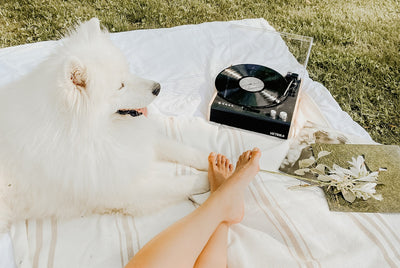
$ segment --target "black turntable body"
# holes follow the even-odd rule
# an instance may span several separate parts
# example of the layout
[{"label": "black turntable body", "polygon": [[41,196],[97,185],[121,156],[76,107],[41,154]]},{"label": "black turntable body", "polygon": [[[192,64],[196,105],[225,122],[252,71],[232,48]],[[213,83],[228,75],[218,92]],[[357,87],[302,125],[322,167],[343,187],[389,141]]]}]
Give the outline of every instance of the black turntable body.
[{"label": "black turntable body", "polygon": [[284,77],[272,69],[260,65],[250,64],[242,64],[229,67],[220,72],[216,79],[215,84],[217,92],[211,103],[209,119],[214,122],[269,135],[284,139],[289,137],[297,108],[298,97],[301,81],[297,73],[289,73]]}]

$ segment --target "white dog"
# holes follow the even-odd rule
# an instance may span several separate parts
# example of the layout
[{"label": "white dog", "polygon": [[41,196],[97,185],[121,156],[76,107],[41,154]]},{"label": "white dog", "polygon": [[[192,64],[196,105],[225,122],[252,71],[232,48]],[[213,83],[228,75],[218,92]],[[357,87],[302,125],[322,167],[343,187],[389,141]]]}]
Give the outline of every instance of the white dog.
[{"label": "white dog", "polygon": [[[165,142],[155,133],[155,129],[150,120],[140,115],[158,94],[160,87],[158,83],[137,77],[129,73],[128,65],[122,53],[111,42],[106,31],[101,31],[98,19],[93,19],[81,25],[61,41],[57,50],[31,73],[16,81],[0,89],[0,220],[9,223],[14,220],[50,216],[64,217],[86,213],[104,212],[117,209],[132,214],[160,207],[166,203],[185,198],[189,194],[206,190],[208,186],[206,178],[193,178],[177,179],[153,176],[151,164],[160,156],[202,169],[207,169],[207,154],[177,143]],[[129,113],[137,116],[124,115]]]}]

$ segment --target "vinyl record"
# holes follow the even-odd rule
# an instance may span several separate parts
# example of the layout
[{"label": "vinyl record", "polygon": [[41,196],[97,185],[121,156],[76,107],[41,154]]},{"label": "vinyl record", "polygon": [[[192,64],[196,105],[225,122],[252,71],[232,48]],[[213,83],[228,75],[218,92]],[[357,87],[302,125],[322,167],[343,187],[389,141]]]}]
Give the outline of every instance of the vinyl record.
[{"label": "vinyl record", "polygon": [[276,71],[264,66],[252,64],[241,64],[229,67],[220,72],[216,78],[215,85],[219,96],[234,104],[248,107],[261,108],[274,106],[282,102],[287,96],[287,89],[289,85],[288,81]]}]

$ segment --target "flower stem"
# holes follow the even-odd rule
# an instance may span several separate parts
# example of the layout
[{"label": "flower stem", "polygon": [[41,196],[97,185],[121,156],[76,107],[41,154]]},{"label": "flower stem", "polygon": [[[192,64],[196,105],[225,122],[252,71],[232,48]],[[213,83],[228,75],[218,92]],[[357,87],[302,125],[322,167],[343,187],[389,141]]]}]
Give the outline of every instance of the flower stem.
[{"label": "flower stem", "polygon": [[304,177],[294,175],[280,172],[272,171],[268,170],[260,169],[260,171],[272,174],[284,176],[288,176],[294,178],[308,182],[318,184],[318,186],[319,186],[330,185],[328,184],[316,179],[312,179]]}]

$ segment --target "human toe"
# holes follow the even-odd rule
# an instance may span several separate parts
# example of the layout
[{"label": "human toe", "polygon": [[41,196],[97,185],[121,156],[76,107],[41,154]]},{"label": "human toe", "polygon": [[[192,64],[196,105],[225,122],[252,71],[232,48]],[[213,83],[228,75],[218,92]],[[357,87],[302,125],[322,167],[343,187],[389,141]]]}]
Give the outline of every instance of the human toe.
[{"label": "human toe", "polygon": [[232,173],[234,170],[234,166],[231,164],[229,164],[228,167],[229,172]]},{"label": "human toe", "polygon": [[221,167],[225,167],[228,160],[224,155],[221,155]]},{"label": "human toe", "polygon": [[208,157],[209,165],[211,166],[215,165],[217,156],[214,152],[211,152]]},{"label": "human toe", "polygon": [[220,154],[217,155],[216,163],[218,167],[220,167],[222,162],[222,155]]},{"label": "human toe", "polygon": [[229,169],[230,161],[229,159],[225,157],[226,161],[225,162],[225,168]]},{"label": "human toe", "polygon": [[250,157],[254,159],[254,160],[258,160],[261,156],[261,152],[259,148],[255,147],[250,153]]}]

